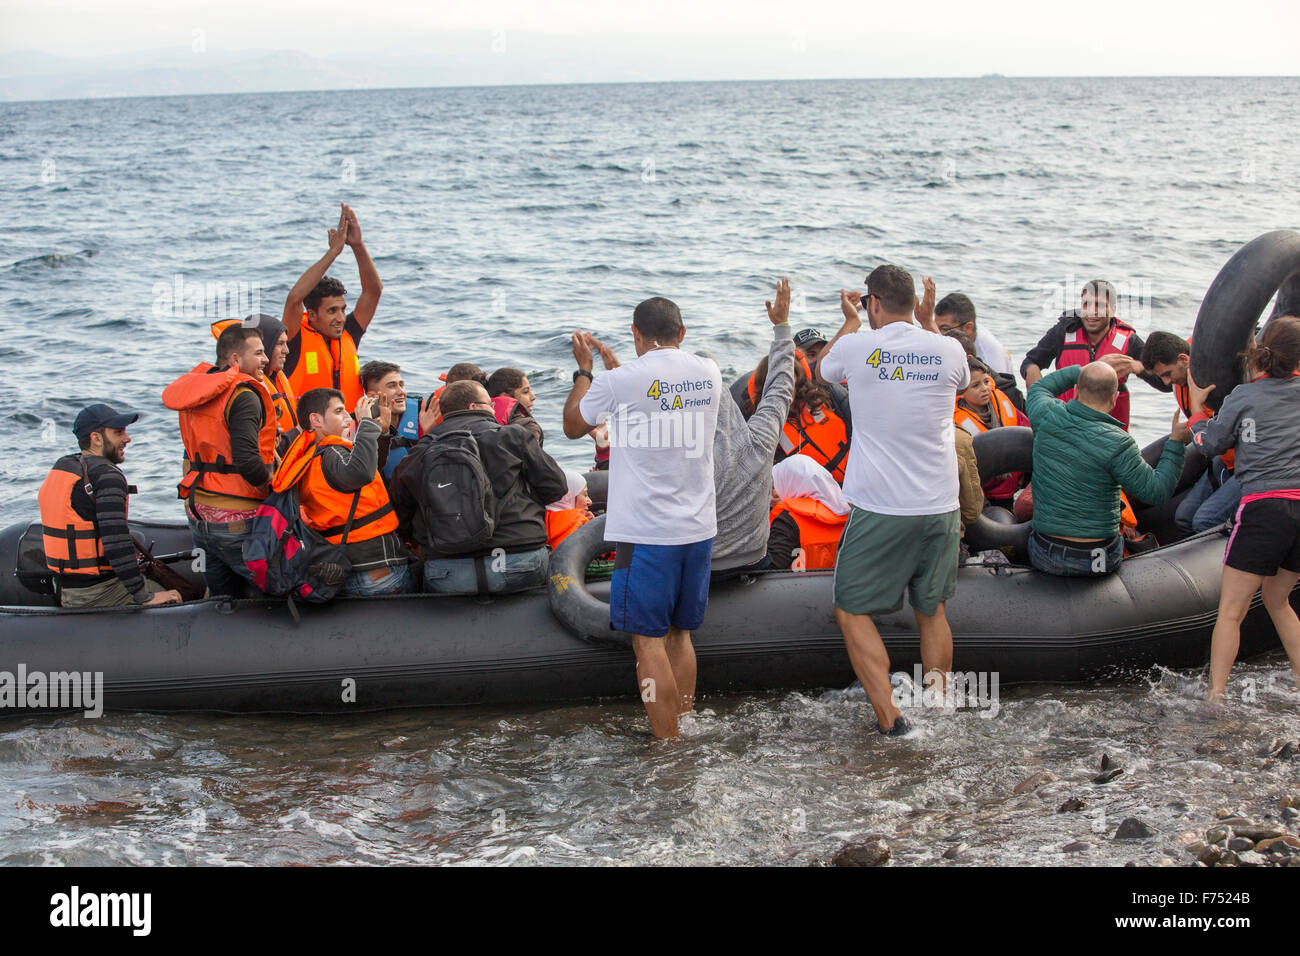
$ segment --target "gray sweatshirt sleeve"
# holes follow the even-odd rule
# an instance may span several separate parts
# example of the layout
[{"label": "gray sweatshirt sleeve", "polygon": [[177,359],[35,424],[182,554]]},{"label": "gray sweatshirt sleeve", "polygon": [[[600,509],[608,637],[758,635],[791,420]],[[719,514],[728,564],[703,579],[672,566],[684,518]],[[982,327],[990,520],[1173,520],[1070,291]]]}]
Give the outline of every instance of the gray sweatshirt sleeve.
[{"label": "gray sweatshirt sleeve", "polygon": [[337,491],[350,493],[360,490],[374,479],[378,465],[378,441],[380,430],[378,423],[372,419],[366,419],[359,424],[353,445],[350,450],[338,445],[329,446],[321,459],[322,470],[328,484]]},{"label": "gray sweatshirt sleeve", "polygon": [[773,327],[773,339],[769,354],[769,367],[762,395],[755,411],[747,423],[753,447],[770,461],[774,456],[794,395],[794,346],[790,327],[787,323]]},{"label": "gray sweatshirt sleeve", "polygon": [[1188,422],[1193,435],[1193,444],[1208,458],[1221,455],[1237,444],[1240,420],[1246,405],[1245,397],[1248,390],[1239,385],[1224,401],[1219,412],[1207,420],[1194,418]]}]

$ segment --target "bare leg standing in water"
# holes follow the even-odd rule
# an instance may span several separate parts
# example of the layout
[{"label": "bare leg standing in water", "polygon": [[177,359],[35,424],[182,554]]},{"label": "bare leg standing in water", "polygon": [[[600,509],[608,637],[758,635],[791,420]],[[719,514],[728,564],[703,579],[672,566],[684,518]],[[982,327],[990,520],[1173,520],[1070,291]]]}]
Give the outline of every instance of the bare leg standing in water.
[{"label": "bare leg standing in water", "polygon": [[1220,703],[1224,698],[1229,673],[1238,653],[1240,641],[1240,628],[1254,595],[1261,587],[1264,603],[1290,660],[1294,676],[1300,688],[1300,621],[1290,603],[1290,592],[1300,579],[1300,574],[1284,570],[1267,577],[1224,566],[1218,615],[1212,637],[1209,698],[1211,703]]}]

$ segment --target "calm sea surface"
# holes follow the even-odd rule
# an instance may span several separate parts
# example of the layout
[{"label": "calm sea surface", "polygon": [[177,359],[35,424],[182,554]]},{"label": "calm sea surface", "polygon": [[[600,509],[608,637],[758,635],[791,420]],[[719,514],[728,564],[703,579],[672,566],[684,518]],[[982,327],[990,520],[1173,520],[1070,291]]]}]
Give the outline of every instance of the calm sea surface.
[{"label": "calm sea surface", "polygon": [[[96,400],[141,412],[125,468],[141,490],[133,515],[179,518],[174,491],[182,445],[158,394],[174,376],[211,356],[210,321],[256,309],[279,314],[287,288],[322,253],[341,200],[354,206],[386,288],[360,357],[400,361],[412,392],[428,392],[449,364],[518,365],[531,375],[550,453],[578,468],[590,460],[590,443],[564,441],[559,420],[573,365],[566,339],[575,326],[594,330],[630,356],[630,309],[646,296],[664,294],[682,306],[689,345],[713,352],[728,379],[754,366],[771,334],[762,307],[776,276],[791,277],[797,326],[839,327],[838,294],[883,260],[935,278],[939,294],[963,290],[1018,361],[1089,278],[1113,281],[1136,328],[1189,332],[1204,290],[1236,247],[1268,229],[1300,226],[1300,127],[1292,122],[1298,79],[860,81],[545,87],[163,98],[0,105],[0,445],[0,526],[34,517],[36,490],[53,460],[71,448],[70,419]],[[1259,815],[1298,784],[1293,766],[1261,756],[1275,740],[1300,738],[1300,703],[1278,655],[1238,669],[1263,689],[1220,720],[1200,712],[1201,674],[1159,674],[1127,684],[1006,690],[998,717],[922,714],[915,737],[885,744],[870,731],[860,689],[706,700],[678,745],[652,744],[637,700],[519,711],[447,710],[326,721],[112,715],[101,720],[25,719],[0,725],[0,863],[419,862],[814,862],[864,833],[886,833],[900,862],[926,862],[967,843],[956,863],[1148,863],[1225,807]],[[1144,444],[1167,429],[1173,401],[1136,383],[1133,430]],[[1113,844],[1107,836],[1130,814],[1161,831],[1154,843]],[[1103,752],[1128,768],[1107,786],[1090,783]],[[357,271],[347,251],[331,270],[357,296]],[[1057,778],[1036,792],[1012,793],[1017,783],[1042,770]],[[1071,794],[1086,798],[1083,814],[1053,812]],[[1094,848],[1062,853],[1076,839]]]}]

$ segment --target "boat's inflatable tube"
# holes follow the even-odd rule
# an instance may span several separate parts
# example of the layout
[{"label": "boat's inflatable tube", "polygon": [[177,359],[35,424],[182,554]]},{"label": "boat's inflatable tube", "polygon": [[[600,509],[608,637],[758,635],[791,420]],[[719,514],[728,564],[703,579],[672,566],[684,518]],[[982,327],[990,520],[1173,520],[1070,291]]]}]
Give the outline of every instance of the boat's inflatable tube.
[{"label": "boat's inflatable tube", "polygon": [[599,555],[614,550],[615,544],[604,541],[605,516],[601,515],[580,527],[566,538],[551,555],[548,574],[548,592],[551,611],[570,632],[586,640],[631,646],[630,636],[611,629],[609,604],[595,597],[586,587],[585,574],[588,564]]},{"label": "boat's inflatable tube", "polygon": [[1216,411],[1226,396],[1243,380],[1243,369],[1239,356],[1250,345],[1257,322],[1273,294],[1278,292],[1278,307],[1274,315],[1300,307],[1300,232],[1278,230],[1261,235],[1238,250],[1222,268],[1210,286],[1203,300],[1194,325],[1191,376],[1202,385],[1214,384],[1215,388],[1206,401]]},{"label": "boat's inflatable tube", "polygon": [[[1033,430],[1024,426],[1006,426],[984,432],[973,439],[981,483],[1008,472],[1033,473]],[[982,514],[967,527],[966,538],[971,551],[1000,550],[1014,561],[1027,562],[1030,523],[1004,523],[987,514]]]},{"label": "boat's inflatable tube", "polygon": [[[301,605],[296,621],[282,599],[204,601],[178,606],[92,610],[0,606],[0,673],[102,672],[104,710],[336,713],[415,707],[545,703],[635,694],[635,662],[627,648],[579,638],[554,618],[544,588],[487,600],[429,595],[337,599],[325,605]],[[997,672],[1002,686],[1144,675],[1153,664],[1172,668],[1199,667],[1209,658],[1226,534],[1212,532],[1125,560],[1117,573],[1098,579],[1057,578],[1024,568],[962,567],[946,613],[952,625],[955,667],[964,672]],[[699,694],[732,694],[804,687],[844,687],[854,679],[833,609],[833,575],[830,571],[766,572],[713,583],[705,622],[692,636],[699,663]],[[909,672],[920,660],[920,638],[911,608],[874,617],[894,670]],[[1278,649],[1277,636],[1258,601],[1242,626],[1241,657]],[[0,706],[0,718],[35,715],[27,707]],[[609,586],[596,582],[591,591],[602,606]],[[10,559],[0,561],[0,576],[12,575]]]}]

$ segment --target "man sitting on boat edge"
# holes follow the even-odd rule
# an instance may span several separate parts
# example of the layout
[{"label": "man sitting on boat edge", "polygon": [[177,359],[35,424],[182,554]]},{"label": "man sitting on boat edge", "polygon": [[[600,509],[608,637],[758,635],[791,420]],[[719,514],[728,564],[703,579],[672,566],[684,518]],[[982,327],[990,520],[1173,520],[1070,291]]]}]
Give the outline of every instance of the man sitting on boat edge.
[{"label": "man sitting on boat edge", "polygon": [[56,462],[41,487],[38,496],[47,566],[53,574],[62,607],[75,608],[178,603],[183,599],[176,590],[168,590],[142,575],[127,522],[128,496],[135,491],[117,466],[124,461],[126,445],[131,441],[125,429],[140,417],[136,414],[119,414],[107,404],[96,404],[80,410],[72,428],[82,451],[63,456]]},{"label": "man sitting on boat edge", "polygon": [[[1033,430],[1034,528],[1029,540],[1030,563],[1040,571],[1065,576],[1100,576],[1117,570],[1122,560],[1124,539],[1120,531],[1122,489],[1154,505],[1170,499],[1181,473],[1190,431],[1175,412],[1170,435],[1155,470],[1144,461],[1134,439],[1112,415],[1120,388],[1116,372],[1107,362],[1097,361],[1084,366],[1068,366],[1040,378],[1029,387],[1027,405]],[[1054,397],[1068,391],[1075,396],[1068,404]]]}]

